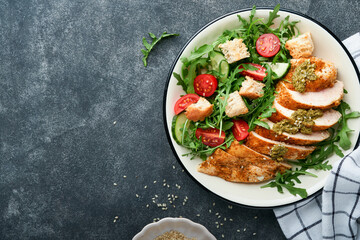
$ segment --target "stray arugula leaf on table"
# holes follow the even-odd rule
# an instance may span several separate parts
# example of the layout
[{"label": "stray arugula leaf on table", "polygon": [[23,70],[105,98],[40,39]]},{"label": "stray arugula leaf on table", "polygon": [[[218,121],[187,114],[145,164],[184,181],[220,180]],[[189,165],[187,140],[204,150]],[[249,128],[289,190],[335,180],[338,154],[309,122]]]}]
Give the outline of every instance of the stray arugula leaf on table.
[{"label": "stray arugula leaf on table", "polygon": [[161,36],[158,39],[153,33],[149,33],[149,37],[150,36],[152,40],[151,44],[148,43],[145,37],[142,38],[142,42],[146,49],[141,49],[141,51],[143,54],[144,55],[142,59],[143,63],[146,68],[147,64],[147,58],[150,52],[157,43],[164,38],[173,36],[177,36],[180,34],[169,34],[165,31],[166,32],[163,32]]}]

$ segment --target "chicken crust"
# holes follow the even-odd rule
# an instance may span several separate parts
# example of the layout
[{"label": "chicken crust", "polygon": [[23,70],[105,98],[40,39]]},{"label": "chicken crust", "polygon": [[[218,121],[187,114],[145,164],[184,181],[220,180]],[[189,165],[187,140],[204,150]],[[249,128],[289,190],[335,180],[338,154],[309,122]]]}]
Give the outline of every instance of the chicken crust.
[{"label": "chicken crust", "polygon": [[289,71],[284,78],[287,82],[285,83],[288,89],[295,90],[295,89],[292,83],[292,76],[295,71],[296,67],[303,63],[306,60],[310,60],[310,64],[316,64],[315,73],[318,79],[310,81],[306,81],[305,92],[315,92],[320,91],[326,88],[333,87],[337,78],[337,70],[334,64],[328,61],[322,60],[321,58],[313,57],[308,58],[291,59],[291,67]]}]

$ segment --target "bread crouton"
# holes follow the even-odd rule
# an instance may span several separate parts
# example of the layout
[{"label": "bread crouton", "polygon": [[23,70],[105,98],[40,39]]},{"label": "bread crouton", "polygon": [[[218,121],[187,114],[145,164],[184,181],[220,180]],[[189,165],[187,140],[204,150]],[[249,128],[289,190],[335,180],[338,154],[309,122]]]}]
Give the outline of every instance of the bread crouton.
[{"label": "bread crouton", "polygon": [[242,59],[250,57],[250,53],[249,53],[247,48],[242,39],[234,39],[230,41],[229,40],[226,42],[222,44],[219,44],[219,47],[227,60],[229,64],[233,63]]},{"label": "bread crouton", "polygon": [[202,121],[207,117],[211,115],[213,111],[213,105],[204,98],[200,97],[200,98],[197,103],[194,103],[190,105],[186,108],[186,110],[185,114],[188,119],[193,121],[195,122],[200,120],[201,121]]},{"label": "bread crouton", "polygon": [[228,117],[234,117],[242,114],[246,114],[248,112],[248,108],[246,107],[245,103],[240,95],[238,91],[234,91],[236,92],[230,93],[228,98],[226,107],[225,108],[225,112]]},{"label": "bread crouton", "polygon": [[258,81],[256,81],[252,78],[248,76],[245,76],[246,80],[242,83],[242,86],[239,91],[240,95],[251,99],[255,99],[263,96],[264,95],[263,88],[266,85]]},{"label": "bread crouton", "polygon": [[288,40],[285,45],[285,48],[289,50],[291,56],[294,58],[310,57],[311,56],[314,49],[314,45],[311,36],[310,32],[307,32],[295,38]]}]

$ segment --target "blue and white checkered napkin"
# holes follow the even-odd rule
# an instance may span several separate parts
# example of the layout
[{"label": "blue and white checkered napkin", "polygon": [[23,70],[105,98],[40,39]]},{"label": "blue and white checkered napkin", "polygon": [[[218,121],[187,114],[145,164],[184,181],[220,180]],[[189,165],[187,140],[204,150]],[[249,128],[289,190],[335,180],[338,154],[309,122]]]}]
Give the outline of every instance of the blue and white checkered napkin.
[{"label": "blue and white checkered napkin", "polygon": [[[358,148],[350,154],[334,165],[323,189],[322,194],[302,201],[292,205],[284,207],[275,208],[274,212],[285,235],[288,239],[301,240],[311,239],[315,240],[322,239],[360,239],[360,148]],[[360,32],[343,41],[343,42],[355,60],[356,64],[360,69]]]}]

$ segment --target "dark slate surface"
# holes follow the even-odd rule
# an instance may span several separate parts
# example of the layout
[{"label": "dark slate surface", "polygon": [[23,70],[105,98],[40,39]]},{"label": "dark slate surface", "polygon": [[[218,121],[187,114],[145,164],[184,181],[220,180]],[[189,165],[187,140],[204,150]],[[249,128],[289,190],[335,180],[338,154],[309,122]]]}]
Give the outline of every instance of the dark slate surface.
[{"label": "dark slate surface", "polygon": [[[181,169],[167,141],[162,116],[163,93],[169,69],[176,55],[192,34],[209,21],[228,12],[257,4],[259,6],[273,6],[272,1],[221,1],[217,0],[197,1],[143,1],[102,0],[72,1],[68,0],[36,1],[10,1],[0,0],[0,233],[0,239],[130,239],[155,218],[183,216],[204,225],[220,240],[223,233],[226,239],[280,239],[285,238],[271,210],[251,209],[238,206],[231,206],[194,183]],[[309,15],[324,24],[342,40],[360,30],[360,24],[356,17],[360,9],[359,1],[312,1],[282,0],[282,7],[296,10]],[[165,30],[180,33],[179,37],[165,40],[151,52],[147,69],[141,63],[141,38],[151,31],[157,35]],[[164,211],[151,201],[155,197],[158,203],[167,202],[167,194],[177,195],[176,207]],[[223,223],[218,229],[215,222]]]}]

